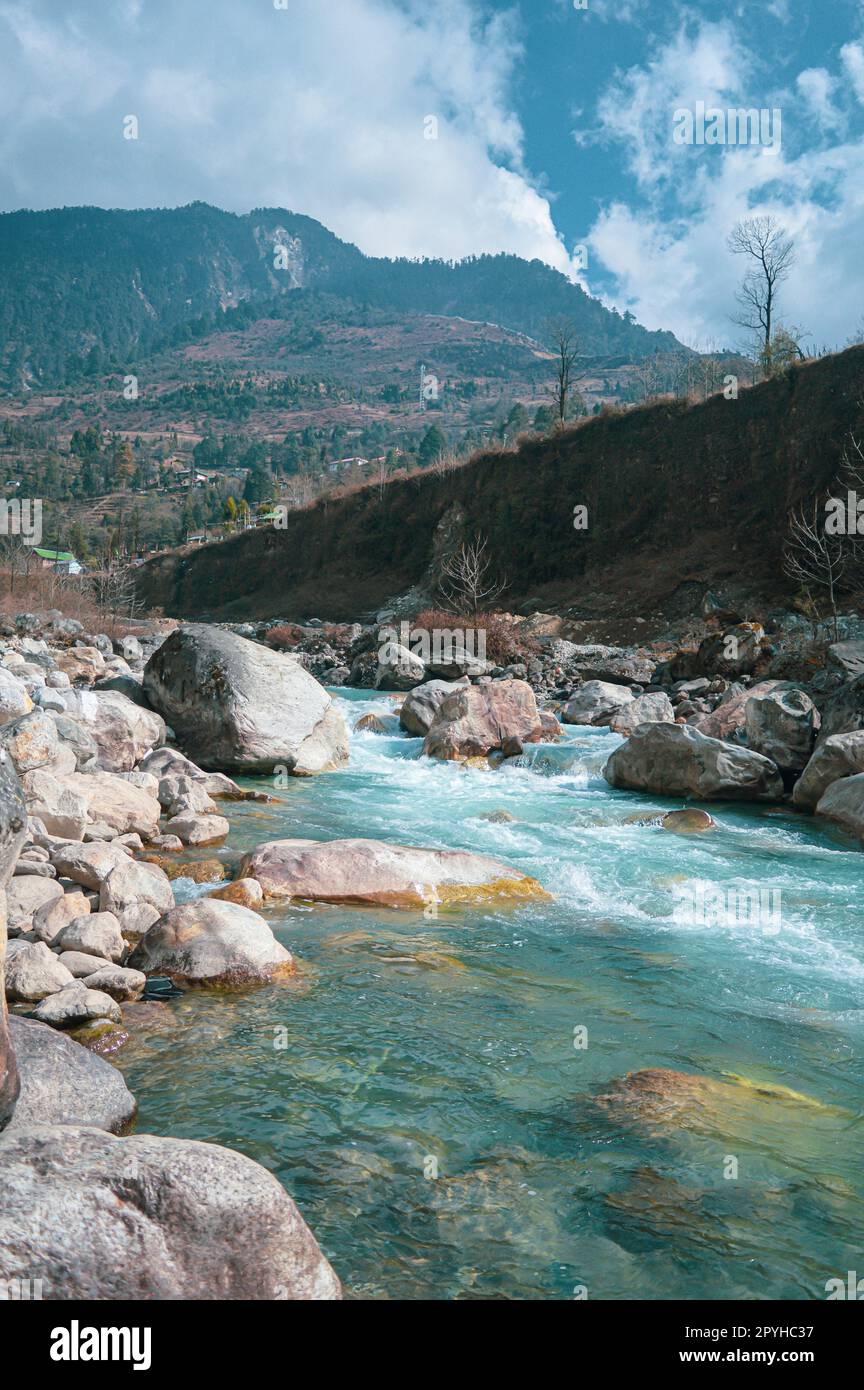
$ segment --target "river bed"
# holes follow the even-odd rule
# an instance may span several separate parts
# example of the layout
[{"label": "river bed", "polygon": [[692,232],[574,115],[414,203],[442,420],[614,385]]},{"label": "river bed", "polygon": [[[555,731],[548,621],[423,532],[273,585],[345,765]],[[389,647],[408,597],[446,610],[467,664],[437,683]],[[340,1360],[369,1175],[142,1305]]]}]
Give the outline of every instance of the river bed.
[{"label": "river bed", "polygon": [[[778,808],[712,804],[716,830],[683,836],[660,828],[655,817],[683,803],[609,789],[600,771],[619,738],[602,729],[569,728],[561,744],[531,750],[524,765],[487,772],[423,759],[420,739],[355,731],[346,769],[279,788],[269,778],[245,783],[276,795],[277,804],[229,803],[232,850],[273,838],[365,836],[399,843],[482,850],[537,877],[554,900],[415,913],[326,906],[267,907],[264,915],[301,966],[293,982],[233,996],[188,993],[171,1005],[170,1026],[141,1030],[116,1058],[140,1104],[138,1130],[227,1143],[267,1166],[290,1191],[353,1298],[824,1299],[826,1281],[861,1267],[864,1206],[861,1141],[864,922],[861,851],[842,836]],[[728,1080],[723,1096],[685,1123],[649,1124],[596,1102],[610,1084],[630,1071],[657,1067]],[[780,916],[753,923],[716,921],[691,908],[718,887],[780,892]],[[392,700],[368,691],[338,691],[348,719],[393,710]],[[794,1102],[765,1091],[786,1086],[807,1099]],[[484,819],[503,810],[513,821]]]}]

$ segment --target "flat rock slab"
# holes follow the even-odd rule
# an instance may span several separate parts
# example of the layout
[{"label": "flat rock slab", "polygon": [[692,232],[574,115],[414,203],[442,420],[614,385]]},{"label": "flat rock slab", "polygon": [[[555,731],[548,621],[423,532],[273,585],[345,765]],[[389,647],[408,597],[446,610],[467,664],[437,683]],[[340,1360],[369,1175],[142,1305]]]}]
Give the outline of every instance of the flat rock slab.
[{"label": "flat rock slab", "polygon": [[545,898],[549,896],[536,880],[485,855],[459,850],[435,850],[393,845],[363,838],[320,842],[299,839],[271,841],[258,846],[242,860],[240,876],[257,878],[267,898],[293,898],[338,903],[372,904],[411,909],[439,902],[482,902],[502,898]]}]

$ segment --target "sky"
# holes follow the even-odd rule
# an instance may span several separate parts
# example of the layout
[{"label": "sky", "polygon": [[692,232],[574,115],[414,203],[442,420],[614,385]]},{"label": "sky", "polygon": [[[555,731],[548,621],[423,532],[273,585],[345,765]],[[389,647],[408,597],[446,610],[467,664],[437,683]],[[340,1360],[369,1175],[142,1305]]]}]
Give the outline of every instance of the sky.
[{"label": "sky", "polygon": [[[811,350],[842,346],[864,323],[864,0],[760,0],[728,5],[662,0],[0,0],[0,211],[88,204],[106,207],[178,206],[199,199],[238,213],[266,205],[309,214],[369,254],[447,257],[499,250],[542,259],[577,280],[606,303],[703,350],[740,345],[743,332],[734,326],[735,291],[744,269],[725,242],[738,218],[763,213],[776,217],[795,241],[795,265],[781,293],[780,314]],[[675,113],[697,112],[699,103],[721,115],[712,132],[730,134],[726,111],[744,107],[766,112],[762,143],[678,143]]]}]

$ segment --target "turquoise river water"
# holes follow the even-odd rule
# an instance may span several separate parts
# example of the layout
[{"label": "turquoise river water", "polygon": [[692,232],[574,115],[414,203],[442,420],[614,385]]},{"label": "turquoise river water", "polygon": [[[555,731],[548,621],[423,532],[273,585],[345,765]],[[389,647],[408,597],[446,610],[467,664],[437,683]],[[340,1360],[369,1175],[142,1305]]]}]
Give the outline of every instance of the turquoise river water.
[{"label": "turquoise river water", "polygon": [[[612,791],[600,771],[619,738],[603,730],[570,728],[561,744],[531,750],[529,763],[488,772],[424,760],[419,739],[354,732],[348,768],[277,789],[267,780],[247,784],[274,792],[279,802],[231,805],[230,850],[281,837],[372,837],[400,843],[482,850],[537,877],[553,901],[424,913],[301,905],[265,909],[269,922],[301,966],[293,982],[233,996],[188,993],[170,1006],[169,1026],[141,1029],[116,1058],[140,1104],[138,1130],[227,1143],[267,1166],[290,1191],[353,1298],[825,1299],[825,1281],[864,1269],[861,1144],[864,947],[860,849],[809,819],[767,807],[709,806],[718,828],[699,835],[670,834],[650,818],[682,803]],[[724,1081],[681,1122],[656,1123],[596,1101],[618,1077],[657,1066]],[[699,893],[717,888],[780,891],[780,914],[749,924],[698,912]],[[349,719],[394,708],[391,699],[366,691],[335,692]],[[498,809],[516,818],[501,825],[482,816]]]}]

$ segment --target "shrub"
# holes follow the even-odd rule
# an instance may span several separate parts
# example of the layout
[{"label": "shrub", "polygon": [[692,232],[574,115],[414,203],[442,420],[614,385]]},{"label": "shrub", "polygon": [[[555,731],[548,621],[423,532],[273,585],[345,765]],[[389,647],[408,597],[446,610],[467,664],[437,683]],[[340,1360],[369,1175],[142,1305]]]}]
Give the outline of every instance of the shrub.
[{"label": "shrub", "polygon": [[530,636],[522,634],[519,625],[514,624],[511,616],[500,612],[479,613],[476,618],[456,614],[443,610],[429,609],[421,612],[412,619],[412,627],[431,633],[435,630],[472,629],[485,632],[486,659],[494,664],[502,666],[531,660],[539,650],[537,643]]}]

